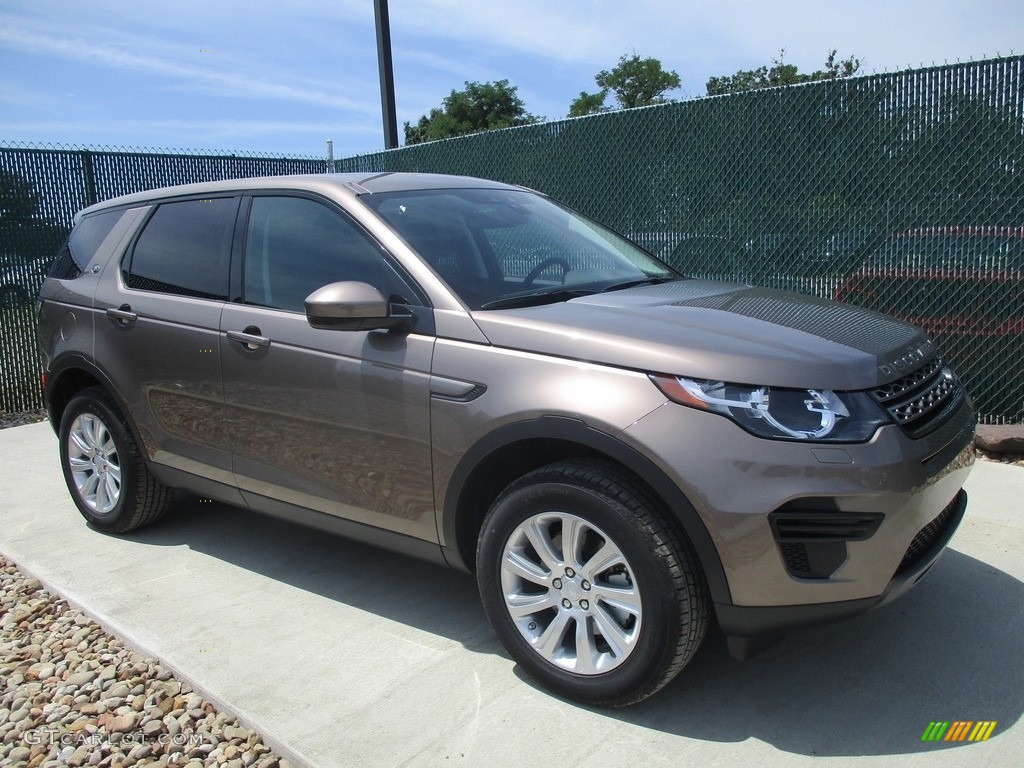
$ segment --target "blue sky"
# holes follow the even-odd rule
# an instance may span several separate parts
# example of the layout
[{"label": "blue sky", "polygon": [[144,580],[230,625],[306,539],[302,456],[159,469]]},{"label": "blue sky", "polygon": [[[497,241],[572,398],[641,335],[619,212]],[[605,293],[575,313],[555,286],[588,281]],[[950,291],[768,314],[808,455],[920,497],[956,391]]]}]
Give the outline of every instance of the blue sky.
[{"label": "blue sky", "polygon": [[[25,142],[98,146],[256,151],[282,155],[325,156],[325,139],[333,139],[336,157],[375,151],[383,146],[372,0],[291,1],[241,0],[112,1],[0,0],[0,144]],[[609,0],[389,0],[399,123],[413,122],[466,81],[510,80],[531,113],[559,120],[580,90],[595,90],[594,75],[628,53],[657,57],[683,79],[675,98],[701,97],[707,78],[767,64],[784,47],[787,61],[807,71],[820,68],[829,49],[862,57],[867,71],[889,71],[911,66],[1022,52],[1024,45],[1024,3],[1017,1],[867,0],[837,4],[799,0],[784,2]]]}]

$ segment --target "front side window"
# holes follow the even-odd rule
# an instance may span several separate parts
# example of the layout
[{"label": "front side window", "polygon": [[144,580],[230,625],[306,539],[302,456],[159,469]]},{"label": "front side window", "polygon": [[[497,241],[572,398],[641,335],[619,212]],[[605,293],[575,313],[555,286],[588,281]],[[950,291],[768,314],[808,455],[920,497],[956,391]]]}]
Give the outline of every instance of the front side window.
[{"label": "front side window", "polygon": [[317,289],[334,282],[357,281],[371,284],[387,298],[397,294],[408,303],[408,292],[384,258],[380,249],[351,221],[317,201],[302,197],[256,196],[252,200],[247,229],[244,266],[245,303],[303,313],[305,298]]},{"label": "front side window", "polygon": [[131,288],[226,301],[228,295],[229,265],[232,237],[238,202],[237,198],[226,197],[166,203],[160,205],[148,221],[135,246],[125,278],[126,285]]}]

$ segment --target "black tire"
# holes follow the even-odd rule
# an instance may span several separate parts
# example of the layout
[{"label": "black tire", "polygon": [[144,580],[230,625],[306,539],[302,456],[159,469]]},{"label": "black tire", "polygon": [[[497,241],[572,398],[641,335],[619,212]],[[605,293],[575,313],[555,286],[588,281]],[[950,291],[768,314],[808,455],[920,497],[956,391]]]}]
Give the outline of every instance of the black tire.
[{"label": "black tire", "polygon": [[73,500],[81,513],[89,523],[104,531],[122,533],[153,523],[165,514],[173,496],[173,490],[156,480],[150,472],[128,425],[116,405],[105,391],[97,387],[83,390],[70,401],[63,414],[59,428],[60,456],[63,473]]},{"label": "black tire", "polygon": [[[667,522],[666,512],[645,487],[612,463],[580,460],[560,462],[535,470],[511,484],[494,502],[483,523],[477,547],[477,574],[483,605],[494,630],[513,658],[544,686],[564,697],[591,705],[623,706],[639,702],[661,689],[692,659],[705,635],[709,621],[710,597],[705,578],[690,544]],[[565,556],[561,528],[570,527],[569,539],[579,542],[577,555]],[[613,554],[617,551],[623,563],[603,570],[594,561],[615,562],[595,553]],[[533,543],[539,540],[553,544],[543,557]],[[506,594],[520,608],[518,619],[512,616]],[[527,569],[505,565],[508,554]],[[616,591],[630,595],[628,601],[615,598]]]}]

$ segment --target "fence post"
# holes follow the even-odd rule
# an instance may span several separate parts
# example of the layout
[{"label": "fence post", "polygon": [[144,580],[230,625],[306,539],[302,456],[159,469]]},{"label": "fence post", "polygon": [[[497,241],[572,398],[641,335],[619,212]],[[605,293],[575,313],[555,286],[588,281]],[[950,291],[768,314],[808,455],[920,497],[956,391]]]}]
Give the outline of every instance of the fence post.
[{"label": "fence post", "polygon": [[83,172],[87,205],[92,205],[98,202],[96,190],[95,179],[91,152],[86,150],[81,152]]}]

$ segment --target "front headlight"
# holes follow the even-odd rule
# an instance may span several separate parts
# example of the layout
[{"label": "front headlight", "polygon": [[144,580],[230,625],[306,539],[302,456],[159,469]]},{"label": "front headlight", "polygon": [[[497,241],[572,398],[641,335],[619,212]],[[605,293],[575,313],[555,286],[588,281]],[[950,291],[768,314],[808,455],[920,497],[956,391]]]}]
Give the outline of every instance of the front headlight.
[{"label": "front headlight", "polygon": [[862,442],[868,440],[880,426],[889,422],[888,417],[867,393],[809,389],[795,389],[754,386],[652,374],[651,379],[667,397],[680,404],[725,415],[752,434],[767,438],[831,442]]}]

